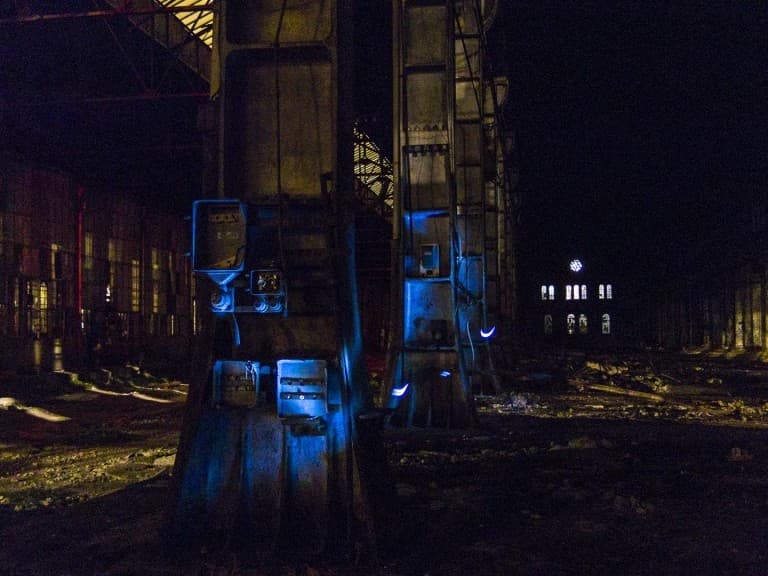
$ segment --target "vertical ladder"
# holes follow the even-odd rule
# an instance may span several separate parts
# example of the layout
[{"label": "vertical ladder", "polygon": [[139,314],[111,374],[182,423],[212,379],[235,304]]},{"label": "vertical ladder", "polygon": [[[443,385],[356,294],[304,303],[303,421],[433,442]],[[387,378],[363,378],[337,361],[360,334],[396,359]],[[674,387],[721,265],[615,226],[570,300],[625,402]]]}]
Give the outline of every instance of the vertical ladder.
[{"label": "vertical ladder", "polygon": [[494,3],[480,4],[475,0],[398,0],[394,5],[395,121],[394,139],[396,191],[393,239],[397,247],[397,290],[392,300],[400,303],[394,316],[388,406],[395,409],[394,423],[423,426],[467,426],[474,420],[473,388],[480,392],[495,385],[490,347],[483,335],[490,331],[498,309],[498,202],[490,171],[495,171],[495,158],[488,162],[487,121],[481,38],[484,15]]}]

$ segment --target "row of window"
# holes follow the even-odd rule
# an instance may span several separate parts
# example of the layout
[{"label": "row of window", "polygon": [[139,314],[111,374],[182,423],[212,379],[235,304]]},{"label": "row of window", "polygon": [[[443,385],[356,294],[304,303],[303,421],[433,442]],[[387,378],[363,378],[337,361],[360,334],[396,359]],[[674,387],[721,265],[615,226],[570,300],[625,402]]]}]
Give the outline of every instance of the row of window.
[{"label": "row of window", "polygon": [[[11,299],[7,302],[0,301],[0,335],[8,333],[18,336],[23,333],[39,336],[59,332],[64,328],[65,317],[68,311],[61,301],[60,283],[55,280],[47,281],[12,278],[7,285],[0,283],[0,294],[8,293]],[[158,313],[153,305],[152,314],[146,315],[147,321],[144,328],[148,334],[174,336],[179,332],[178,323],[178,315],[173,313]],[[119,319],[119,335],[124,336],[138,335],[138,316],[134,313],[129,319],[129,312],[114,311],[115,318]],[[84,334],[94,329],[92,309],[84,308],[80,311],[79,326]],[[191,332],[196,335],[199,331],[196,315],[196,302],[192,302]],[[105,302],[110,305],[112,289],[108,284],[105,293]],[[130,312],[141,312],[139,309]]]},{"label": "row of window", "polygon": [[[566,329],[568,335],[575,335],[578,329],[578,334],[585,335],[589,333],[589,326],[588,319],[586,314],[580,314],[578,317],[578,322],[575,314],[568,314],[566,317]],[[609,314],[606,313],[601,315],[601,334],[607,335],[611,334],[611,319]],[[548,314],[544,316],[544,333],[550,336],[553,332],[553,319],[552,315]]]},{"label": "row of window", "polygon": [[[584,284],[569,284],[565,286],[565,300],[587,300],[587,286]],[[555,285],[541,285],[541,300],[546,301],[555,301]],[[598,284],[598,299],[602,300],[607,299],[612,299],[612,284]]]}]

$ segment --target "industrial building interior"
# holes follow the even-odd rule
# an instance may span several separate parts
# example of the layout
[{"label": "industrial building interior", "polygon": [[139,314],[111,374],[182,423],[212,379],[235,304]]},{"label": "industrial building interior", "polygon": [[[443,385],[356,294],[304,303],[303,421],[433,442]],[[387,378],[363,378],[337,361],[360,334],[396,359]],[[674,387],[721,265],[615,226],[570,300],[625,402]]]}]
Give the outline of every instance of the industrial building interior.
[{"label": "industrial building interior", "polygon": [[[508,0],[268,1],[250,4],[224,0],[0,0],[0,538],[0,573],[101,574],[561,574],[656,573],[759,574],[764,564],[767,398],[768,278],[764,249],[768,202],[759,182],[765,90],[755,61],[768,52],[755,31],[768,14],[712,8],[698,12],[658,6],[513,6]],[[628,62],[638,64],[637,80],[611,76]],[[684,126],[666,141],[659,127],[674,122]],[[593,91],[560,104],[582,82]],[[737,48],[723,48],[739,30],[748,30]],[[637,96],[663,84],[664,97]],[[675,53],[670,69],[653,67]],[[619,56],[603,59],[615,40]],[[723,50],[700,55],[707,42]]]}]

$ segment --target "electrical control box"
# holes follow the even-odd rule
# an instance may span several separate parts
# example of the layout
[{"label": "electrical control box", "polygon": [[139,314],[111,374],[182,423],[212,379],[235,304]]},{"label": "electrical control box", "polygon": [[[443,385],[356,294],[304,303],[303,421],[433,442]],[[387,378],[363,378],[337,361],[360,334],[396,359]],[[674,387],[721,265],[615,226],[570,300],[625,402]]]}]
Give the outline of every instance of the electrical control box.
[{"label": "electrical control box", "polygon": [[252,408],[259,404],[260,393],[259,362],[250,361],[220,360],[214,363],[213,372],[213,402],[215,406]]},{"label": "electrical control box", "polygon": [[246,233],[247,227],[245,206],[237,200],[216,200],[197,200],[193,205],[192,261],[194,270],[206,274],[219,285],[226,285],[244,271],[247,241]]},{"label": "electrical control box", "polygon": [[439,245],[437,244],[432,243],[428,244],[420,244],[419,263],[419,272],[422,277],[436,277],[440,275],[440,264]]},{"label": "electrical control box", "polygon": [[250,291],[253,297],[253,311],[259,313],[265,314],[270,313],[280,313],[285,311],[285,294],[283,276],[281,271],[277,269],[257,269],[250,272]]},{"label": "electrical control box", "polygon": [[326,415],[328,411],[328,387],[327,364],[324,360],[283,359],[277,362],[277,409],[279,418],[316,418]]}]

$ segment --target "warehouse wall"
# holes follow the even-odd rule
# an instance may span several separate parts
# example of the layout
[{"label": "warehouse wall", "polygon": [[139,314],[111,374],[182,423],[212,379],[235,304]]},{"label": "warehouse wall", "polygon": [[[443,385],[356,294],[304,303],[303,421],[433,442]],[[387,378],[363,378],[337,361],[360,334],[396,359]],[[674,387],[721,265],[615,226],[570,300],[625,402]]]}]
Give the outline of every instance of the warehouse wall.
[{"label": "warehouse wall", "polygon": [[28,370],[77,369],[126,362],[169,362],[184,357],[195,329],[192,274],[186,253],[189,245],[187,225],[179,215],[149,209],[119,190],[86,188],[64,172],[6,162],[0,163],[0,334],[3,344],[0,354],[0,368]]}]

